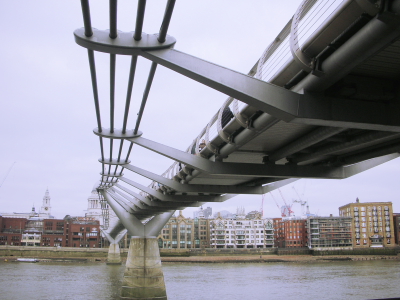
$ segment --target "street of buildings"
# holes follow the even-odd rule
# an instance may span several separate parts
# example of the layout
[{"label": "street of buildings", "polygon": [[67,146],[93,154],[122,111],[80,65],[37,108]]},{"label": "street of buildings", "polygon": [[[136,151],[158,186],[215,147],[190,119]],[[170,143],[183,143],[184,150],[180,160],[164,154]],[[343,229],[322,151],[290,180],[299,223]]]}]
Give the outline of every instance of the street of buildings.
[{"label": "street of buildings", "polygon": [[[237,249],[242,248],[307,248],[315,250],[346,250],[372,248],[391,248],[399,245],[400,225],[400,214],[393,213],[392,202],[374,202],[362,203],[357,199],[354,203],[350,203],[339,208],[339,216],[318,216],[307,214],[299,217],[291,216],[272,218],[263,218],[261,212],[253,211],[246,214],[243,207],[237,209],[236,214],[225,211],[218,212],[213,215],[210,207],[202,208],[195,212],[193,218],[185,217],[181,211],[177,211],[163,228],[158,237],[159,247],[166,249],[217,248]],[[66,216],[62,219],[55,219],[51,214],[50,192],[46,190],[39,213],[34,207],[27,213],[0,213],[0,245],[25,246],[72,247],[102,247],[108,245],[100,231],[104,222],[100,200],[95,189],[88,198],[88,207],[85,216]],[[127,247],[130,239],[126,238],[121,241],[121,247]],[[114,214],[109,212],[107,222],[113,222]]]}]

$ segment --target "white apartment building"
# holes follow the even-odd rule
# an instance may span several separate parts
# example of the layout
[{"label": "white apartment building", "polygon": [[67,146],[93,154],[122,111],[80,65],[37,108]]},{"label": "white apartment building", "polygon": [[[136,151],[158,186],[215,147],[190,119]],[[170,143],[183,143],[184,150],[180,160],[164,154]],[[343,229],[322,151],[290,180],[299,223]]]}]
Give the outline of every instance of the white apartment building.
[{"label": "white apartment building", "polygon": [[225,219],[219,216],[219,217],[209,221],[210,231],[210,248],[262,248],[273,247],[274,243],[274,231],[272,219],[261,219],[260,217],[251,220],[247,219]]}]

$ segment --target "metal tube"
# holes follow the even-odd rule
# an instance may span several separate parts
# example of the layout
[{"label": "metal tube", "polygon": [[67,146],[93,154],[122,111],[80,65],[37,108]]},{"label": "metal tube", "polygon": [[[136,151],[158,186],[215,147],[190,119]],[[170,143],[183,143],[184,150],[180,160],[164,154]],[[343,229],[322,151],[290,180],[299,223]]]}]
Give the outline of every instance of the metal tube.
[{"label": "metal tube", "polygon": [[109,160],[112,161],[113,147],[113,139],[110,139],[110,156]]},{"label": "metal tube", "polygon": [[110,14],[109,12],[110,24],[110,32],[109,37],[113,39],[115,39],[117,36],[117,0],[110,0],[109,2],[109,6]]},{"label": "metal tube", "polygon": [[120,141],[119,153],[118,156],[118,161],[119,163],[120,159],[122,151],[124,141],[122,138]]},{"label": "metal tube", "polygon": [[139,0],[138,3],[136,21],[136,23],[134,35],[134,39],[137,41],[141,40],[142,36],[142,31],[144,19],[145,10],[146,6],[146,0]]},{"label": "metal tube", "polygon": [[118,165],[115,166],[114,174],[115,176],[118,168]]},{"label": "metal tube", "polygon": [[[254,121],[252,125],[255,130],[245,129],[238,134],[234,139],[234,144],[229,143],[225,145],[219,149],[219,154],[223,157],[227,156],[232,153],[243,145],[248,141],[252,139],[256,136],[260,134],[264,131],[276,124],[279,120],[266,113],[264,113]],[[186,176],[185,181],[189,181],[201,174],[201,171],[193,170],[191,174]]]},{"label": "metal tube", "polygon": [[115,103],[115,79],[116,59],[116,55],[114,54],[110,54],[110,132],[113,133],[114,131],[114,121]]},{"label": "metal tube", "polygon": [[162,24],[161,25],[158,40],[160,43],[164,43],[165,42],[168,29],[172,15],[174,7],[176,1],[174,0],[169,0],[166,6],[166,8]]},{"label": "metal tube", "polygon": [[137,56],[132,56],[130,70],[129,78],[128,83],[128,87],[126,100],[124,116],[123,124],[122,133],[126,133],[126,129],[128,116],[131,98],[133,85],[135,74],[136,67],[137,63]]},{"label": "metal tube", "polygon": [[92,84],[93,94],[94,99],[95,103],[96,116],[97,120],[98,130],[100,132],[102,132],[101,120],[100,113],[99,101],[98,94],[97,81],[95,63],[94,54],[93,50],[88,50],[88,56],[90,68]]},{"label": "metal tube", "polygon": [[[321,70],[325,73],[324,76],[318,77],[311,74],[306,77],[291,90],[296,92],[300,92],[304,89],[310,91],[323,91],[348,73],[372,54],[377,52],[394,39],[398,38],[399,32],[390,25],[385,23],[378,19],[374,18],[354,35],[337,50],[322,62],[321,66]],[[400,0],[394,0],[392,4],[392,12],[398,14],[400,9]]]},{"label": "metal tube", "polygon": [[128,152],[126,158],[125,162],[127,162],[129,157],[134,143],[132,141],[131,144],[130,144]]},{"label": "metal tube", "polygon": [[344,157],[339,157],[339,161],[346,165],[349,165],[377,157],[386,155],[391,154],[396,152],[400,152],[400,143],[395,143],[397,144],[388,145],[378,148],[372,151],[368,151]]},{"label": "metal tube", "polygon": [[149,73],[147,83],[143,94],[142,101],[138,115],[135,128],[134,130],[134,134],[137,134],[138,130],[141,120],[143,113],[147,100],[149,93],[153,80],[157,66],[157,63],[153,62],[152,63],[151,68]]},{"label": "metal tube", "polygon": [[90,37],[93,35],[92,26],[91,27],[90,9],[88,0],[81,0],[82,13],[83,17],[85,32],[85,36]]},{"label": "metal tube", "polygon": [[102,161],[104,161],[104,155],[103,142],[102,137],[99,137],[100,144],[101,156]]}]

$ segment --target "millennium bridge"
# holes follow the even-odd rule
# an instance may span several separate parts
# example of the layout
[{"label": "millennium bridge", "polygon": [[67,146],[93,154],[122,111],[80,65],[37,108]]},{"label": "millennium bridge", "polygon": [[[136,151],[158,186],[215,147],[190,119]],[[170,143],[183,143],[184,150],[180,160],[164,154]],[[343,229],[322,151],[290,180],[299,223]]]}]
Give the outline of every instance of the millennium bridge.
[{"label": "millennium bridge", "polygon": [[[99,141],[100,180],[97,188],[105,210],[109,205],[118,217],[119,221],[110,225],[105,214],[105,234],[110,241],[109,262],[120,262],[118,244],[126,230],[132,235],[121,294],[124,299],[167,299],[156,237],[176,209],[199,206],[207,202],[222,202],[240,194],[264,194],[300,178],[344,179],[398,157],[400,150],[400,98],[398,81],[400,74],[400,0],[304,0],[286,25],[246,75],[180,51],[178,41],[168,31],[173,15],[175,0],[167,0],[163,17],[159,20],[160,32],[147,34],[143,30],[146,8],[146,0],[138,0],[135,25],[131,32],[121,32],[117,27],[118,9],[117,0],[109,0],[109,29],[97,29],[92,24],[91,10],[97,5],[96,1],[81,0],[84,27],[74,31],[75,43],[87,49],[97,124],[93,131]],[[179,136],[165,132],[169,137],[168,145],[146,138],[146,128],[140,127],[158,64],[226,95],[220,102],[220,108],[210,120],[204,119],[204,128],[199,132],[193,132],[193,138],[184,151],[173,146]],[[163,174],[156,174],[131,164],[130,158],[135,157],[134,144],[175,161]],[[116,60],[120,55],[131,57],[126,96],[123,102],[115,96],[118,85],[116,78]],[[136,126],[128,129],[128,119],[133,117],[130,108],[135,76],[147,78],[139,110],[135,112]],[[100,96],[96,57],[100,53],[108,54],[109,94]],[[145,74],[136,73],[137,62],[141,59],[150,60],[151,66]],[[133,180],[132,175],[146,178],[152,183],[143,185]],[[125,107],[123,115],[117,120],[115,110],[116,105]]]}]

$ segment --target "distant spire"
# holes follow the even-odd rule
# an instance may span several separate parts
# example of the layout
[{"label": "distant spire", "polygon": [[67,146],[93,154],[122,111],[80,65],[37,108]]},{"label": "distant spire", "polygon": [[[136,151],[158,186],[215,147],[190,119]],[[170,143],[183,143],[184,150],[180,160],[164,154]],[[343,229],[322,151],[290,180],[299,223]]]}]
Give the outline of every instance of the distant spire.
[{"label": "distant spire", "polygon": [[42,214],[46,214],[50,215],[51,211],[51,206],[50,202],[51,198],[50,196],[48,186],[46,189],[45,196],[44,194],[42,205],[39,212]]}]

